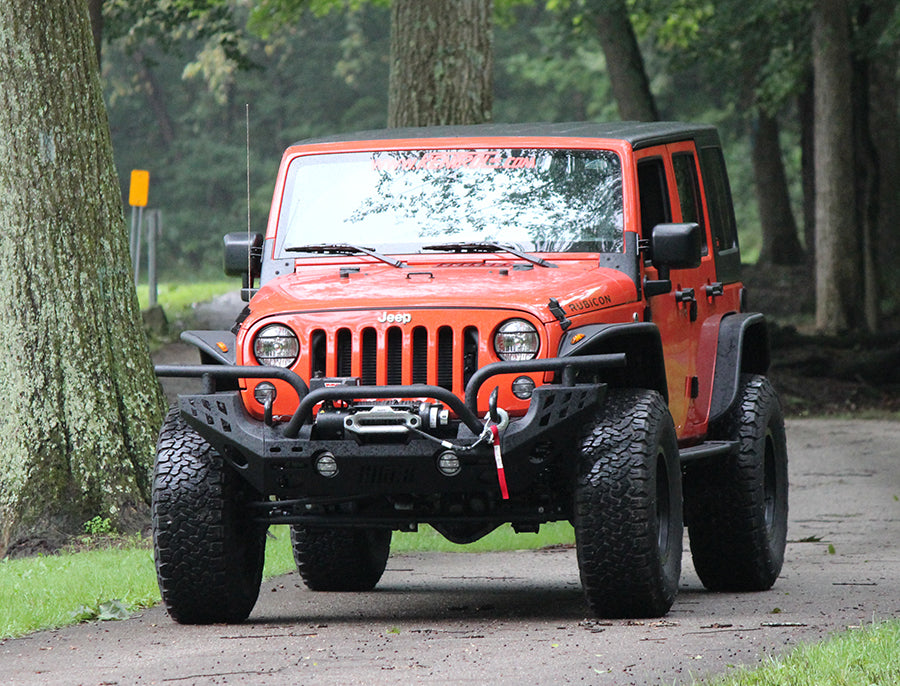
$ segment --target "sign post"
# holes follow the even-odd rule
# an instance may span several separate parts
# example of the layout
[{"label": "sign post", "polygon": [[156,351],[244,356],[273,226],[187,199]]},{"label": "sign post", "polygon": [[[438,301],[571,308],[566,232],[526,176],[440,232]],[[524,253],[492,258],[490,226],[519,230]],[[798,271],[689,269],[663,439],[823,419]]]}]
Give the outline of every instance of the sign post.
[{"label": "sign post", "polygon": [[135,286],[137,287],[139,278],[140,258],[141,227],[143,216],[143,210],[148,201],[149,185],[149,171],[136,169],[131,171],[129,191],[129,204],[132,209],[130,237],[130,246],[132,257]]}]

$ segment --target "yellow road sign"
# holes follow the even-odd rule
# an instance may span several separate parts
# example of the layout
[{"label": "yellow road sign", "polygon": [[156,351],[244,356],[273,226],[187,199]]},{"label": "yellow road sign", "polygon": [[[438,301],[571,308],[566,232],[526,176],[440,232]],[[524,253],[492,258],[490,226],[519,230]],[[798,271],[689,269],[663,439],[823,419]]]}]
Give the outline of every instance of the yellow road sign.
[{"label": "yellow road sign", "polygon": [[146,207],[148,202],[149,180],[149,171],[136,169],[131,171],[129,194],[129,205],[135,207]]}]

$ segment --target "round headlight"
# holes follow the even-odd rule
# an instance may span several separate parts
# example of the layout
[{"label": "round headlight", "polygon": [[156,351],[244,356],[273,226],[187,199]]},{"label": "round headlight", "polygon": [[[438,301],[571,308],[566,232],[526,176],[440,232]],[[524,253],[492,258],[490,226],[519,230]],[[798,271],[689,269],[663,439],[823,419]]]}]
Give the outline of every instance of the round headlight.
[{"label": "round headlight", "polygon": [[292,365],[299,355],[299,341],[293,331],[284,325],[273,324],[264,327],[257,334],[254,340],[253,347],[254,354],[258,362],[262,365],[268,365],[280,367],[288,367]]},{"label": "round headlight", "polygon": [[536,357],[539,346],[539,336],[535,327],[530,323],[522,319],[512,319],[503,323],[498,329],[494,337],[494,347],[497,354],[502,360],[509,361],[530,360]]}]

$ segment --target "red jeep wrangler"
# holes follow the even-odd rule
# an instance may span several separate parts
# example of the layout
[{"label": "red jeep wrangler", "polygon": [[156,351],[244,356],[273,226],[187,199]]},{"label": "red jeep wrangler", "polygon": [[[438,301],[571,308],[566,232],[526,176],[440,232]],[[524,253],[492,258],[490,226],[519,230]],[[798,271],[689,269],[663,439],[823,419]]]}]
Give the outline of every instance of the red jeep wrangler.
[{"label": "red jeep wrangler", "polygon": [[674,602],[681,568],[683,519],[688,527],[693,563],[705,587],[717,590],[767,590],[780,573],[786,539],[787,455],[781,406],[765,374],[769,364],[766,322],[761,314],[747,312],[730,191],[717,132],[711,127],[671,123],[578,124],[498,125],[370,132],[307,141],[288,148],[281,163],[266,235],[229,234],[225,239],[225,272],[243,276],[246,307],[231,332],[193,331],[183,336],[200,350],[201,365],[157,368],[158,375],[201,377],[203,392],[181,397],[161,429],[153,485],[153,526],[159,586],[171,617],[184,624],[241,620],[249,616],[259,592],[267,526],[289,523],[297,567],[308,588],[359,592],[375,587],[385,569],[392,533],[428,524],[453,542],[471,543],[505,522],[521,533],[560,519],[574,524],[582,586],[591,609],[602,617],[664,616]]}]

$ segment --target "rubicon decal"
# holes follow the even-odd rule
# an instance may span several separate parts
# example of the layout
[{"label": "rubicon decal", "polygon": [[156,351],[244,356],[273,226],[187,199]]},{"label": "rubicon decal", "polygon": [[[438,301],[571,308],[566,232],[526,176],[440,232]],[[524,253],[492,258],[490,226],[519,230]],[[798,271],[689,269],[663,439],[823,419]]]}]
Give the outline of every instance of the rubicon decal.
[{"label": "rubicon decal", "polygon": [[381,323],[393,323],[406,324],[411,322],[412,317],[410,313],[401,312],[393,313],[383,312],[378,316],[377,321]]},{"label": "rubicon decal", "polygon": [[566,305],[570,313],[573,313],[600,308],[612,304],[612,298],[608,294],[581,299]]}]

